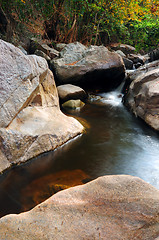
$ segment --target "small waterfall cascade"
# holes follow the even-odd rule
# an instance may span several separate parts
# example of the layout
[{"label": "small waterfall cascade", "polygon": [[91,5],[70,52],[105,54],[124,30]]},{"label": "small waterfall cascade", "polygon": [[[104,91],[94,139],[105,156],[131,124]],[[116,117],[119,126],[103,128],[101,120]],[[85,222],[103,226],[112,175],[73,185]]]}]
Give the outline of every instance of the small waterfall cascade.
[{"label": "small waterfall cascade", "polygon": [[114,107],[121,106],[122,106],[122,98],[123,96],[122,91],[125,81],[121,81],[123,82],[114,90],[110,92],[102,93],[101,93],[97,95],[102,97],[101,99],[102,103],[108,104],[114,106]]}]

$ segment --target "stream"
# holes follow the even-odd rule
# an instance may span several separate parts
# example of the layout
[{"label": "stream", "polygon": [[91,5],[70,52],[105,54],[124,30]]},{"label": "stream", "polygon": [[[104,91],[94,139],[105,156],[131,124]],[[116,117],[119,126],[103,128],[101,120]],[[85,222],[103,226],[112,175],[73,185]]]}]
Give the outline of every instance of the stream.
[{"label": "stream", "polygon": [[100,176],[106,175],[127,174],[139,177],[159,189],[159,135],[145,124],[145,123],[128,112],[121,102],[122,98],[119,89],[112,92],[99,94],[95,96],[91,96],[89,103],[84,106],[80,111],[70,111],[66,113],[74,116],[85,123],[87,128],[86,133],[76,138],[54,151],[42,155],[20,166],[15,167],[8,171],[0,177],[0,217],[10,213],[19,213],[30,209],[50,196],[55,192],[64,189],[68,186],[72,186],[87,182]]}]

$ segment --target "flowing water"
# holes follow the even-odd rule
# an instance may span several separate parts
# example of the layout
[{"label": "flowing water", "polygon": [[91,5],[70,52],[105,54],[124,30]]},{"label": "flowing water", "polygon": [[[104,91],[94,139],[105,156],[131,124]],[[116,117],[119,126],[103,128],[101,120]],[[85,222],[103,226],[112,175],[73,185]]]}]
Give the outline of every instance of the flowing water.
[{"label": "flowing water", "polygon": [[90,101],[79,111],[73,111],[69,113],[73,115],[78,119],[84,119],[87,127],[86,133],[69,142],[55,151],[45,154],[21,166],[16,167],[5,174],[0,178],[0,212],[1,216],[10,213],[17,213],[31,208],[48,197],[53,193],[68,186],[72,186],[83,183],[103,175],[124,174],[128,174],[139,177],[159,189],[159,138],[158,134],[148,127],[143,121],[136,118],[126,110],[121,101],[121,95],[119,90],[114,92],[106,93],[90,97]]}]

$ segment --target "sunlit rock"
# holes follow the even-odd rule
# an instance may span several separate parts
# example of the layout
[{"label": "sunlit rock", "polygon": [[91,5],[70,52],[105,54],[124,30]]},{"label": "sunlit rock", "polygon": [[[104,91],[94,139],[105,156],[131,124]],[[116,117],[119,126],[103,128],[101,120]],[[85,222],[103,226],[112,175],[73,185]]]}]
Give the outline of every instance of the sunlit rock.
[{"label": "sunlit rock", "polygon": [[125,175],[118,175],[114,176],[107,176],[101,177],[87,184],[67,189],[60,192],[54,195],[47,200],[28,212],[17,215],[14,214],[6,216],[0,219],[0,239],[11,240],[27,239],[31,240],[35,239],[42,240],[54,239],[58,240],[65,239],[73,239],[79,240],[83,239],[96,240],[102,239],[117,240],[126,240],[130,239],[143,240],[157,240],[159,233],[159,191],[139,178]]},{"label": "sunlit rock", "polygon": [[0,47],[1,51],[0,60],[0,171],[2,171],[14,164],[23,162],[40,154],[56,148],[83,131],[83,126],[76,120],[63,114],[60,110],[59,105],[59,101],[57,91],[52,72],[48,68],[47,63],[45,59],[34,55],[28,56],[24,55],[19,49],[10,44],[0,40]]}]

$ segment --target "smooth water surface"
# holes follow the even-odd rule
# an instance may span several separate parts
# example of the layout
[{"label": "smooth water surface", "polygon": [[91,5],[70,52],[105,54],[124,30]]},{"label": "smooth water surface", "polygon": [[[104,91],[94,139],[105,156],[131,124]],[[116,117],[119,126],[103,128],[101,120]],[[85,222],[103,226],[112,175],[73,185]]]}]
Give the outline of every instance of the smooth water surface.
[{"label": "smooth water surface", "polygon": [[[86,120],[88,128],[86,133],[80,136],[61,147],[57,150],[41,156],[19,167],[14,168],[4,175],[0,180],[0,210],[1,216],[10,213],[15,213],[29,209],[40,202],[49,197],[52,193],[50,190],[50,179],[59,173],[57,179],[61,181],[66,185],[65,181],[64,172],[72,177],[72,181],[76,181],[73,177],[73,170],[77,170],[79,175],[84,173],[83,178],[93,179],[103,175],[128,174],[139,177],[159,189],[159,136],[142,121],[136,118],[124,108],[121,102],[121,95],[117,92],[104,93],[99,96],[92,96],[90,102],[83,107],[81,111],[74,111],[70,113],[78,118]],[[32,197],[33,191],[38,190],[37,196]],[[47,192],[47,186],[49,186]],[[34,200],[38,198],[40,200]]]}]

